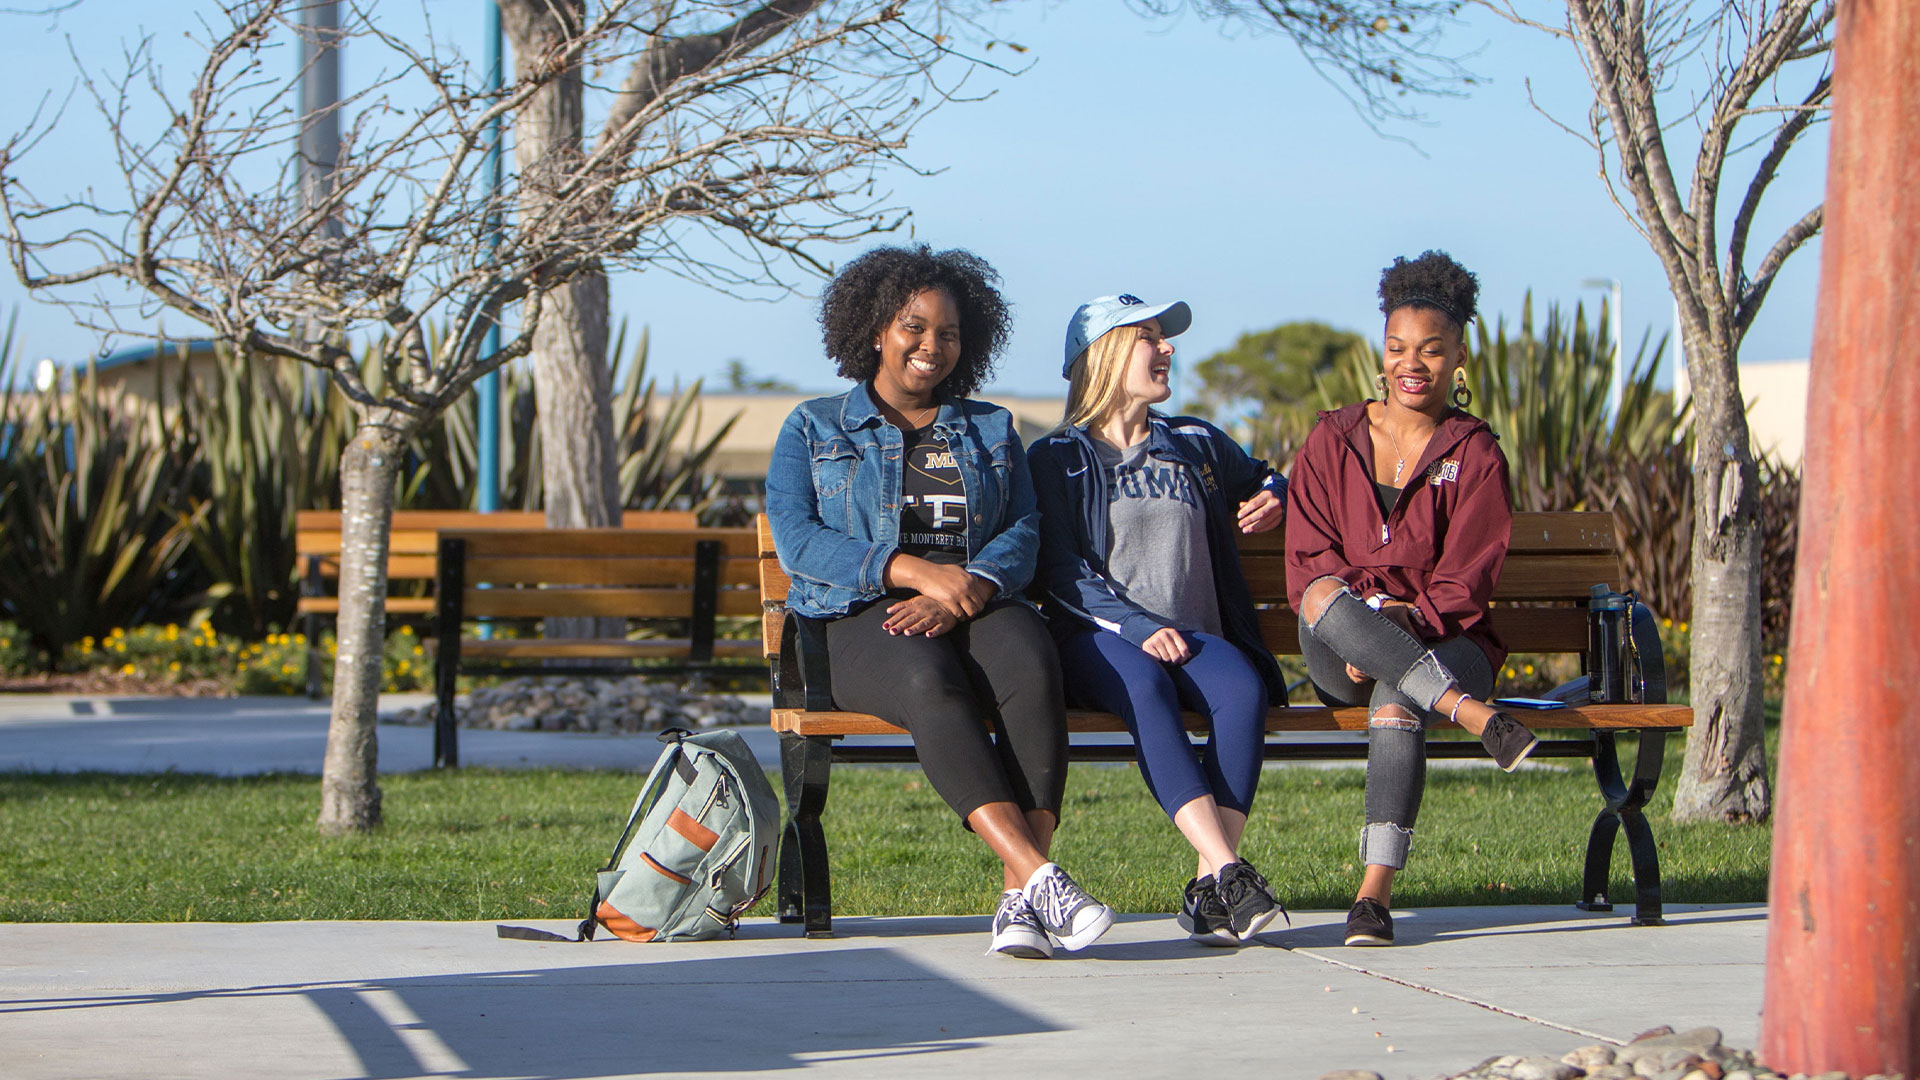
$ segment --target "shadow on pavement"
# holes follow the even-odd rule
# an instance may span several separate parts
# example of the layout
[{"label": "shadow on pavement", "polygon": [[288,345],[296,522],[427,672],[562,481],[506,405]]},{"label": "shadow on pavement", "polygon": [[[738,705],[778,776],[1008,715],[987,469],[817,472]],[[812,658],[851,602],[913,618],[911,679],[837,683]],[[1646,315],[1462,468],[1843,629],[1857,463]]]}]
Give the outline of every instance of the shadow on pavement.
[{"label": "shadow on pavement", "polygon": [[0,1006],[0,1014],[98,1009],[97,1024],[114,1025],[116,1011],[222,998],[243,1028],[246,999],[303,997],[327,1021],[361,1065],[355,1080],[434,1074],[574,1080],[634,1074],[755,1071],[858,1058],[918,1056],[973,1048],[989,1037],[1055,1031],[1057,1026],[980,993],[891,949],[851,949],[817,954],[744,956],[324,983],[237,987],[171,993],[13,1001]]}]

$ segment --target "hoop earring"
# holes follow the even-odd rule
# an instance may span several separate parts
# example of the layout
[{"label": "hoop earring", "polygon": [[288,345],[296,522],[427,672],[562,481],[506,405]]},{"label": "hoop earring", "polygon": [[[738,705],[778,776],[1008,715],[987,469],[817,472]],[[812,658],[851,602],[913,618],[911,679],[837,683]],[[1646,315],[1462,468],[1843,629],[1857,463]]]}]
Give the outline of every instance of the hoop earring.
[{"label": "hoop earring", "polygon": [[1455,368],[1454,383],[1450,397],[1455,408],[1464,410],[1472,404],[1473,394],[1468,386],[1465,373],[1463,368]]},{"label": "hoop earring", "polygon": [[1387,381],[1383,372],[1375,376],[1374,383],[1378,393],[1380,400],[1385,401],[1388,395],[1387,385]]}]

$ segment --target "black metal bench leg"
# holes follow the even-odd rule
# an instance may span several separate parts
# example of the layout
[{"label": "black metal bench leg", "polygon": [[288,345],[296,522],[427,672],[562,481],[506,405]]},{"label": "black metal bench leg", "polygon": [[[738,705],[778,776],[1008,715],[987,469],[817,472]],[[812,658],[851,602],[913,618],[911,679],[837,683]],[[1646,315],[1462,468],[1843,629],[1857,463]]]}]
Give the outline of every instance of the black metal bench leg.
[{"label": "black metal bench leg", "polygon": [[1636,913],[1631,921],[1637,925],[1664,925],[1657,847],[1643,810],[1654,793],[1664,761],[1665,731],[1640,731],[1632,783],[1622,780],[1614,731],[1595,730],[1593,763],[1604,804],[1590,832],[1581,897],[1576,906],[1584,911],[1613,911],[1608,891],[1614,840],[1623,827],[1626,832],[1636,895]]},{"label": "black metal bench leg", "polygon": [[781,922],[802,922],[807,938],[832,938],[830,877],[826,843],[821,821],[829,790],[832,739],[825,737],[811,737],[782,733],[781,738],[784,783],[789,817],[783,832],[780,858],[779,907]]}]

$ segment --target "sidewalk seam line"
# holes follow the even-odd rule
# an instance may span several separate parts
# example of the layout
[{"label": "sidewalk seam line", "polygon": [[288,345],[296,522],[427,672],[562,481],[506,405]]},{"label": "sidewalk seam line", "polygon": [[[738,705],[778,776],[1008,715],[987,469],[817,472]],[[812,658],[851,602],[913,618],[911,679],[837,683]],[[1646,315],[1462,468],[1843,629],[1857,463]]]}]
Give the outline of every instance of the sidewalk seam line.
[{"label": "sidewalk seam line", "polygon": [[1625,1041],[1507,1008],[1484,1001],[1423,984],[1415,981],[1341,960],[1309,950],[1296,948],[1289,950],[1350,971],[1412,989],[1478,1007],[1489,1011],[1585,1037],[1615,1046],[1625,1046]]}]

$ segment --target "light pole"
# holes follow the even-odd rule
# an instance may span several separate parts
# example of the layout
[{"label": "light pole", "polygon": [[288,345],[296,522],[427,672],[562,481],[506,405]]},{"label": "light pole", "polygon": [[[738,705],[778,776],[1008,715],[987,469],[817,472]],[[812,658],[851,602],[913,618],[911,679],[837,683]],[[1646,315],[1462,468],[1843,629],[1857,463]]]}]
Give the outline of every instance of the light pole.
[{"label": "light pole", "polygon": [[1624,322],[1622,315],[1622,293],[1621,282],[1616,278],[1588,278],[1581,282],[1583,288],[1606,288],[1610,289],[1609,328],[1612,339],[1611,372],[1606,410],[1606,415],[1610,422],[1617,416],[1624,385],[1623,344]]},{"label": "light pole", "polygon": [[[496,369],[481,378],[477,386],[477,509],[484,513],[500,509],[500,372]],[[502,35],[501,14],[496,0],[484,0],[487,11],[486,54],[486,93],[497,96],[503,84]],[[501,124],[497,117],[488,124],[489,144],[486,151],[485,166],[490,200],[498,199],[502,184]],[[501,222],[498,208],[489,209],[485,240],[491,253],[500,243]],[[497,321],[486,333],[482,351],[489,355],[500,350],[500,333]],[[490,632],[490,626],[483,626],[483,633]]]}]

